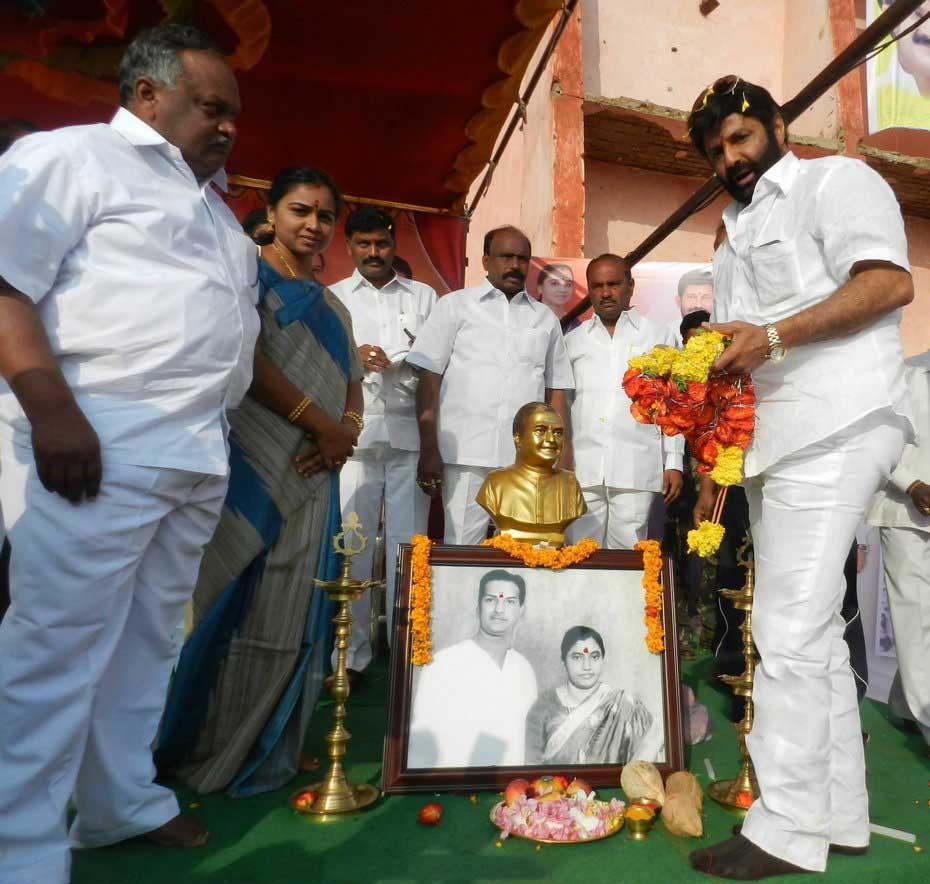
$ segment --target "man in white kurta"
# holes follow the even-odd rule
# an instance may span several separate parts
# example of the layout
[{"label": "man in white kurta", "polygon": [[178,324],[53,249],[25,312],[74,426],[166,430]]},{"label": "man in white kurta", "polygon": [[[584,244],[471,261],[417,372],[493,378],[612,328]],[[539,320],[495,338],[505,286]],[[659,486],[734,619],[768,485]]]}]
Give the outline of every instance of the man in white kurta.
[{"label": "man in white kurta", "polygon": [[[392,267],[396,243],[393,218],[374,207],[362,207],[350,213],[345,226],[349,252],[357,267],[351,276],[329,287],[351,313],[354,335],[365,372],[362,383],[365,425],[352,456],[340,472],[340,491],[343,516],[356,511],[368,536],[373,539],[383,510],[386,569],[386,609],[389,641],[393,614],[397,547],[417,533],[426,533],[430,499],[416,484],[419,438],[415,411],[416,373],[405,362],[414,338],[436,304],[436,292],[428,285],[398,276]],[[372,659],[370,636],[371,598],[367,592],[353,604],[354,621],[347,651],[347,668],[361,673]],[[371,580],[374,544],[370,541],[363,553],[352,558],[352,577],[359,580]]]},{"label": "man in white kurta", "polygon": [[869,514],[869,524],[879,526],[884,574],[892,621],[900,681],[906,703],[926,742],[930,747],[930,350],[906,360],[906,374],[917,437],[915,443],[906,445],[900,461],[891,474],[889,484],[876,496]]},{"label": "man in white kurta", "polygon": [[636,422],[630,413],[630,401],[620,384],[630,358],[644,353],[659,345],[676,346],[674,332],[653,322],[629,304],[635,287],[629,269],[620,256],[607,254],[593,260],[587,267],[588,292],[595,314],[566,336],[565,340],[576,386],[571,409],[575,473],[583,492],[588,511],[571,525],[566,532],[570,543],[588,537],[609,549],[631,549],[637,541],[646,539],[650,510],[658,494],[664,495],[666,504],[674,502],[682,488],[683,438],[663,436],[657,427]]},{"label": "man in white kurta", "polygon": [[524,234],[513,228],[500,228],[486,234],[484,264],[489,276],[482,284],[443,295],[419,334],[406,362],[421,369],[418,393],[418,415],[421,443],[419,478],[427,493],[442,494],[445,523],[445,542],[452,544],[476,544],[486,537],[490,516],[474,500],[489,471],[513,463],[512,419],[521,406],[531,401],[548,401],[560,414],[567,429],[570,423],[564,392],[574,385],[559,321],[549,308],[527,295],[525,284],[531,249]]},{"label": "man in white kurta", "polygon": [[706,89],[689,121],[692,137],[734,200],[723,213],[727,234],[714,259],[714,320],[731,341],[715,368],[738,375],[752,372],[757,398],[755,433],[744,463],[756,568],[752,634],[762,659],[754,683],[755,721],[747,742],[759,779],[761,798],[751,806],[739,836],[691,855],[694,868],[714,876],[741,879],[825,868],[828,850],[862,854],[869,843],[868,799],[856,692],[840,611],[845,590],[843,565],[872,497],[897,463],[906,437],[911,431],[899,331],[900,307],[913,297],[903,222],[894,194],[880,176],[862,162],[842,157],[803,161],[788,150],[784,123],[768,91],[731,76]]},{"label": "man in white kurta", "polygon": [[[226,490],[227,462],[225,409],[236,406],[250,384],[252,357],[258,330],[255,250],[213,187],[225,185],[222,165],[234,138],[239,92],[223,57],[194,29],[172,26],[145,33],[129,48],[121,70],[124,105],[109,124],[73,127],[24,137],[0,161],[0,258],[0,363],[5,379],[0,396],[0,497],[11,540],[11,605],[0,629],[0,881],[21,884],[65,884],[69,878],[68,801],[78,809],[69,837],[75,847],[101,846],[141,835],[166,845],[192,846],[206,840],[206,829],[181,813],[173,792],[156,784],[150,749],[164,705],[174,653],[173,634],[194,586],[204,544],[214,532]],[[197,104],[209,93],[213,102],[209,116]],[[158,79],[173,68],[179,73],[166,84]]]},{"label": "man in white kurta", "polygon": [[478,631],[475,635],[437,652],[432,661],[419,669],[413,701],[407,759],[408,768],[518,766],[524,764],[526,715],[536,699],[538,691],[535,673],[526,658],[512,647],[514,634],[522,615],[526,599],[525,583],[520,575],[502,570],[493,570],[482,576],[478,590]]}]

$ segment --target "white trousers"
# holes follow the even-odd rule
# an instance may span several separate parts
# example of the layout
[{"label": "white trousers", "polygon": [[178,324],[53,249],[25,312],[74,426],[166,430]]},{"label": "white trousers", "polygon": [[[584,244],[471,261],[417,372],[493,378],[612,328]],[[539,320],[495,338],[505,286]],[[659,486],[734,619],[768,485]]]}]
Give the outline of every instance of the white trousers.
[{"label": "white trousers", "polygon": [[[388,641],[391,637],[395,591],[397,548],[400,543],[409,543],[413,534],[426,532],[429,510],[429,499],[415,483],[419,453],[380,446],[356,451],[343,467],[340,476],[340,493],[343,518],[352,511],[357,513],[369,541],[364,552],[352,558],[352,578],[359,580],[371,580],[373,564],[374,541],[383,505],[384,511],[384,536],[386,560],[386,608]],[[347,667],[362,672],[372,660],[370,628],[372,606],[370,593],[366,592],[352,604],[353,624],[347,651]],[[336,654],[334,650],[331,664],[336,665]]]},{"label": "white trousers", "polygon": [[445,524],[444,539],[446,544],[465,545],[477,545],[486,538],[490,519],[489,514],[474,501],[477,493],[492,468],[446,464],[444,470],[443,493],[443,504]]},{"label": "white trousers", "polygon": [[888,412],[878,412],[834,436],[787,457],[746,483],[756,570],[752,632],[761,658],[754,684],[755,721],[747,743],[758,777],[762,797],[748,811],[742,833],[768,853],[811,871],[825,870],[829,843],[864,847],[869,839],[864,757],[855,686],[840,611],[845,590],[843,565],[872,496],[898,462],[903,446],[903,434]]},{"label": "white trousers", "polygon": [[901,684],[906,702],[926,741],[930,744],[930,536],[926,531],[902,527],[887,528],[882,526],[880,533],[885,580],[889,601]]},{"label": "white trousers", "polygon": [[652,492],[611,488],[601,485],[582,489],[588,512],[567,527],[566,542],[575,543],[585,538],[593,539],[606,549],[632,549],[636,542],[647,538],[649,515],[656,495]]},{"label": "white trousers", "polygon": [[65,810],[72,794],[79,813],[69,835],[75,847],[103,846],[156,829],[180,812],[173,792],[154,783],[155,771],[150,750],[161,717],[174,656],[173,634],[195,583],[203,548],[216,527],[225,494],[226,478],[181,471],[104,463],[103,484],[96,500],[75,506],[44,489],[38,480],[31,450],[1,442],[0,498],[13,551],[10,568],[11,605],[0,627],[0,883],[61,884],[69,879],[70,856]]}]

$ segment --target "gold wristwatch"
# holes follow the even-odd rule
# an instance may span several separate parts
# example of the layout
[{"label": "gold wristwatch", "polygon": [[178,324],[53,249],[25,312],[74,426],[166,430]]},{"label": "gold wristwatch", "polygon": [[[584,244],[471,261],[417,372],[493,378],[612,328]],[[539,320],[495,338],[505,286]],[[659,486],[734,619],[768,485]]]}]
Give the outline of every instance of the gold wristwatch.
[{"label": "gold wristwatch", "polygon": [[764,326],[767,335],[769,346],[769,350],[766,358],[770,359],[773,363],[778,363],[784,360],[787,354],[787,350],[784,346],[779,335],[775,325],[770,323]]}]

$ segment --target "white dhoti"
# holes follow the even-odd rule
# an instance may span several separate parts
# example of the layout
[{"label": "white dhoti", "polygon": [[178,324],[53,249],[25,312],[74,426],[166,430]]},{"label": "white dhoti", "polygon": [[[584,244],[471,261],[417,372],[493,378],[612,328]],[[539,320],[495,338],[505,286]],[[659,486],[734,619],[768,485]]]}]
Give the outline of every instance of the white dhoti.
[{"label": "white dhoti", "polygon": [[459,545],[475,545],[486,539],[491,516],[475,501],[477,493],[492,468],[486,467],[465,466],[447,463],[444,470],[443,493],[443,504],[445,524],[444,535],[445,543]]},{"label": "white dhoti", "polygon": [[752,633],[761,657],[754,684],[755,722],[747,743],[758,777],[762,797],[749,810],[741,832],[765,851],[805,869],[824,871],[829,844],[865,846],[869,839],[864,757],[856,694],[840,612],[845,588],[843,565],[873,494],[898,462],[905,438],[889,412],[877,412],[838,434],[788,456],[746,482],[755,557],[756,577]]},{"label": "white dhoti", "polygon": [[65,810],[72,794],[79,813],[70,832],[73,847],[102,846],[151,831],[179,814],[178,804],[172,791],[154,784],[155,771],[150,750],[161,717],[174,655],[173,635],[195,582],[204,545],[215,530],[225,493],[226,478],[197,473],[108,463],[104,452],[103,484],[96,500],[75,506],[40,486],[31,450],[4,441],[1,446],[0,499],[13,549],[10,569],[11,605],[0,630],[0,881],[23,884],[63,884],[68,881],[70,860]]},{"label": "white dhoti", "polygon": [[[409,543],[412,535],[426,532],[429,510],[429,498],[415,484],[419,452],[401,450],[383,446],[356,451],[343,467],[340,476],[340,495],[343,518],[352,511],[357,513],[369,541],[362,553],[352,558],[352,579],[371,580],[373,566],[374,541],[383,505],[384,511],[384,527],[387,634],[390,642],[395,594],[397,548],[400,543]],[[372,606],[370,592],[365,592],[352,605],[353,624],[347,651],[347,667],[357,671],[365,670],[372,658],[370,627]],[[336,650],[332,654],[332,666],[336,664]]]},{"label": "white dhoti", "polygon": [[635,543],[647,538],[650,511],[656,496],[654,492],[612,488],[602,485],[582,489],[587,508],[587,512],[571,524],[566,531],[566,542],[575,543],[585,538],[593,539],[605,549],[632,549]]},{"label": "white dhoti", "polygon": [[889,601],[900,680],[907,706],[926,741],[930,744],[930,534],[923,530],[903,527],[881,527],[880,532],[885,581]]}]

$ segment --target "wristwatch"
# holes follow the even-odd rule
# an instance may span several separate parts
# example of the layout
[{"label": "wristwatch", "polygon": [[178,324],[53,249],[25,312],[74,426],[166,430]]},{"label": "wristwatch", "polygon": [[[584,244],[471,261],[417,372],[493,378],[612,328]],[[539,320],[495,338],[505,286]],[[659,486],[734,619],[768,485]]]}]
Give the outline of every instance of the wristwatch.
[{"label": "wristwatch", "polygon": [[784,360],[787,354],[787,351],[783,344],[776,328],[774,324],[768,324],[764,326],[767,335],[769,346],[769,350],[766,358],[770,359],[773,363],[778,363]]}]

